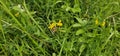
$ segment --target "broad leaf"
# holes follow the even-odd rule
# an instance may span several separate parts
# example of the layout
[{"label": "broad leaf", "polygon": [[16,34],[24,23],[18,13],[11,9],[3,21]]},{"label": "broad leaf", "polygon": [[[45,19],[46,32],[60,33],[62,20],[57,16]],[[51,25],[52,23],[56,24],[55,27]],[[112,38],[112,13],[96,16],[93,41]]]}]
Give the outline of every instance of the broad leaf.
[{"label": "broad leaf", "polygon": [[82,25],[80,23],[76,23],[75,25],[74,23],[72,27],[80,27]]},{"label": "broad leaf", "polygon": [[80,29],[76,31],[76,35],[83,34],[85,31],[82,29]]}]

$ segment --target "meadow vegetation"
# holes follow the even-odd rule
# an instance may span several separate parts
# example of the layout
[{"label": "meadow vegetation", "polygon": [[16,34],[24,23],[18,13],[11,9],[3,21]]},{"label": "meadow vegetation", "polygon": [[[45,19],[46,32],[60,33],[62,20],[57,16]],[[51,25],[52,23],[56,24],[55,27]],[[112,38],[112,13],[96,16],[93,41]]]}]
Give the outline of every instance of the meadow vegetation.
[{"label": "meadow vegetation", "polygon": [[120,0],[0,0],[0,56],[120,56]]}]

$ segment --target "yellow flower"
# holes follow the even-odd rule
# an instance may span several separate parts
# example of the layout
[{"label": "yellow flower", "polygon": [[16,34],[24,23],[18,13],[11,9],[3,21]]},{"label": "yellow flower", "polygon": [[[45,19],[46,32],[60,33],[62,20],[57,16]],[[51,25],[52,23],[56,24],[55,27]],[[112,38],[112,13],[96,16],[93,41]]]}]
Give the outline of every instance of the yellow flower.
[{"label": "yellow flower", "polygon": [[101,25],[102,27],[105,26],[105,21],[103,21]]},{"label": "yellow flower", "polygon": [[59,20],[59,23],[58,21],[57,26],[62,26],[63,24],[62,25],[61,20]]},{"label": "yellow flower", "polygon": [[96,25],[98,25],[98,19],[96,19],[95,22]]},{"label": "yellow flower", "polygon": [[52,25],[51,23],[49,27],[47,28],[52,29],[56,26],[56,23],[52,23]]},{"label": "yellow flower", "polygon": [[17,18],[19,16],[19,12],[18,11],[15,15]]}]

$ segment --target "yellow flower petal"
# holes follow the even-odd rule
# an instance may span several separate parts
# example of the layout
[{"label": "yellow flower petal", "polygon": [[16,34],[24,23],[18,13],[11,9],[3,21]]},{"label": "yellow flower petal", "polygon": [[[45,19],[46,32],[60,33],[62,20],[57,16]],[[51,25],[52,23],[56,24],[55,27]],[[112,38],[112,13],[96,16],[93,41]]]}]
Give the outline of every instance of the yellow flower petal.
[{"label": "yellow flower petal", "polygon": [[56,23],[52,23],[52,25],[51,23],[49,27],[47,28],[52,29],[56,26]]},{"label": "yellow flower petal", "polygon": [[101,25],[102,27],[105,26],[105,21],[103,21]]},{"label": "yellow flower petal", "polygon": [[62,26],[63,24],[62,25],[61,20],[59,20],[59,23],[58,21],[57,26]]},{"label": "yellow flower petal", "polygon": [[61,20],[59,20],[59,23],[61,23]]},{"label": "yellow flower petal", "polygon": [[19,16],[19,12],[18,11],[15,15],[17,18]]},{"label": "yellow flower petal", "polygon": [[57,23],[57,26],[62,26],[64,24],[60,23]]},{"label": "yellow flower petal", "polygon": [[96,25],[98,25],[98,19],[96,19],[95,22]]}]

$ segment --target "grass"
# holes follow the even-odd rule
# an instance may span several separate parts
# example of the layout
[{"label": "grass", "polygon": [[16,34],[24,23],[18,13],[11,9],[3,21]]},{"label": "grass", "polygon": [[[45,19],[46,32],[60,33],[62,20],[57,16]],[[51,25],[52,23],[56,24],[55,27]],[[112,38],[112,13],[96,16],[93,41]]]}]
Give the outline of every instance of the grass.
[{"label": "grass", "polygon": [[[120,30],[120,0],[85,0],[87,1],[81,0],[32,0],[0,0],[0,56],[120,56]],[[48,27],[52,26],[51,27],[51,28]]]}]

